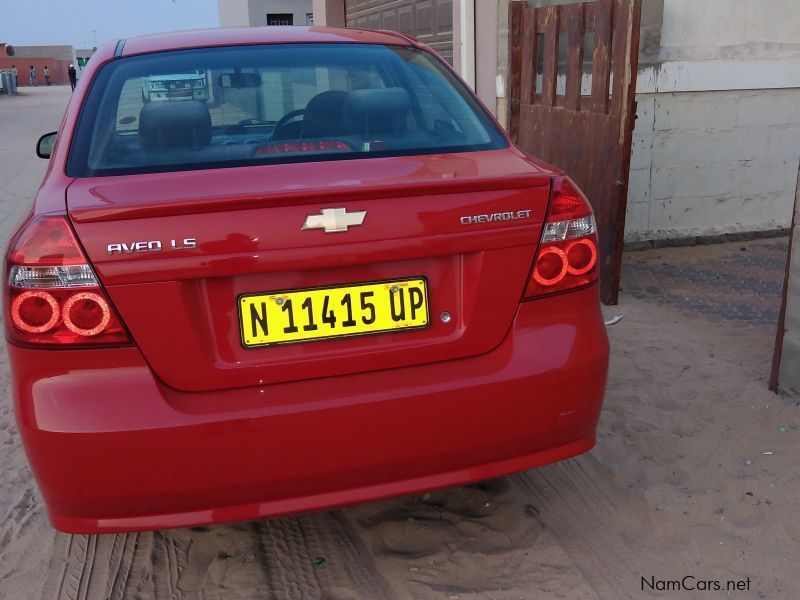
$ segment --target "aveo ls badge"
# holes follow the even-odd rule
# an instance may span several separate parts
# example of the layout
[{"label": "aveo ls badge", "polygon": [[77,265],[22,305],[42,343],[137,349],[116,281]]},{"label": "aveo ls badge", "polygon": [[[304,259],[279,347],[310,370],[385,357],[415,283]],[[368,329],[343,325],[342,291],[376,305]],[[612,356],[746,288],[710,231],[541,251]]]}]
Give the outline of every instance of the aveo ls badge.
[{"label": "aveo ls badge", "polygon": [[185,238],[182,240],[171,239],[169,244],[164,244],[159,240],[113,243],[107,245],[107,251],[109,255],[155,252],[160,252],[165,249],[177,250],[194,249],[198,248],[196,238]]}]

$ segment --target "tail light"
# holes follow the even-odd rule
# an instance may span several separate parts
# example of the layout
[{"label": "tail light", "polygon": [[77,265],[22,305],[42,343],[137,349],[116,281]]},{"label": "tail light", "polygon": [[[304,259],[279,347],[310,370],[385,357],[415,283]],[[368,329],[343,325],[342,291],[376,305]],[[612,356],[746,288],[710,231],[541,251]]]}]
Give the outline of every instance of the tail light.
[{"label": "tail light", "polygon": [[29,220],[10,245],[7,259],[6,330],[8,339],[16,343],[57,346],[129,344],[131,340],[120,322],[77,241],[64,216],[45,216]]},{"label": "tail light", "polygon": [[577,187],[567,177],[556,181],[548,218],[545,224],[539,249],[532,268],[523,299],[529,299],[586,286],[598,280],[598,246],[594,216],[587,200]]}]

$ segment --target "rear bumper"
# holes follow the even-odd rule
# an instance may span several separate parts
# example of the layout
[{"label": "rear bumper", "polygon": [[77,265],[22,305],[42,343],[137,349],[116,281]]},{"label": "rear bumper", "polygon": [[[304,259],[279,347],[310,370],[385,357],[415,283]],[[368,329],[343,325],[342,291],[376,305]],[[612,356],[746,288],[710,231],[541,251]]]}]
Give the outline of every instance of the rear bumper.
[{"label": "rear bumper", "polygon": [[136,348],[52,352],[10,346],[16,413],[25,448],[57,530],[86,533],[154,529],[266,517],[320,509],[470,482],[553,462],[591,449],[606,383],[608,345],[595,287],[522,305],[506,340],[491,352],[471,358],[412,367],[212,393],[183,393],[165,387],[156,379]]}]

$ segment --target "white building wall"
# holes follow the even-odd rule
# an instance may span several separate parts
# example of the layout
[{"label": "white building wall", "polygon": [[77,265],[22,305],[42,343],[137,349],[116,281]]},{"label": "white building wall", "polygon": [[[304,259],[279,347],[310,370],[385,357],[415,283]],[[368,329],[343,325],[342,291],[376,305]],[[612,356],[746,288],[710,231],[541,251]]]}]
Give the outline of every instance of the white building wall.
[{"label": "white building wall", "polygon": [[273,13],[293,14],[293,25],[307,25],[307,15],[312,13],[312,0],[218,0],[220,26],[225,27],[248,26],[265,26],[267,22],[267,13]]},{"label": "white building wall", "polygon": [[781,229],[790,226],[800,155],[800,3],[796,0],[775,0],[752,2],[745,0],[665,0],[659,65],[640,71],[637,86],[638,107],[631,168],[626,229],[626,241],[713,235],[735,232]]},{"label": "white building wall", "polygon": [[754,57],[800,56],[800,1],[791,0],[664,0],[664,7],[660,57],[664,60],[728,59]]},{"label": "white building wall", "polygon": [[249,15],[248,0],[218,0],[219,22],[221,27],[232,27],[249,26]]},{"label": "white building wall", "polygon": [[306,19],[307,14],[312,14],[312,0],[249,0],[249,17],[251,26],[261,26],[266,25],[267,21],[266,17],[267,13],[278,13],[293,14],[293,25],[305,26],[307,24]]}]

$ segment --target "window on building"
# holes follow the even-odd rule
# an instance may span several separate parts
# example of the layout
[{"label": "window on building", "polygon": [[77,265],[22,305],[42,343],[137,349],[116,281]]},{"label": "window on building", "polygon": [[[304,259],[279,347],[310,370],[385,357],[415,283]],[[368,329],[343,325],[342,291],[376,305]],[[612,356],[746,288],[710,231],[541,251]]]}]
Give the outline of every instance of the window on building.
[{"label": "window on building", "polygon": [[314,18],[313,13],[306,13],[306,25],[309,26],[313,26],[314,24]]},{"label": "window on building", "polygon": [[268,26],[289,26],[293,25],[293,13],[267,13],[266,17]]}]

